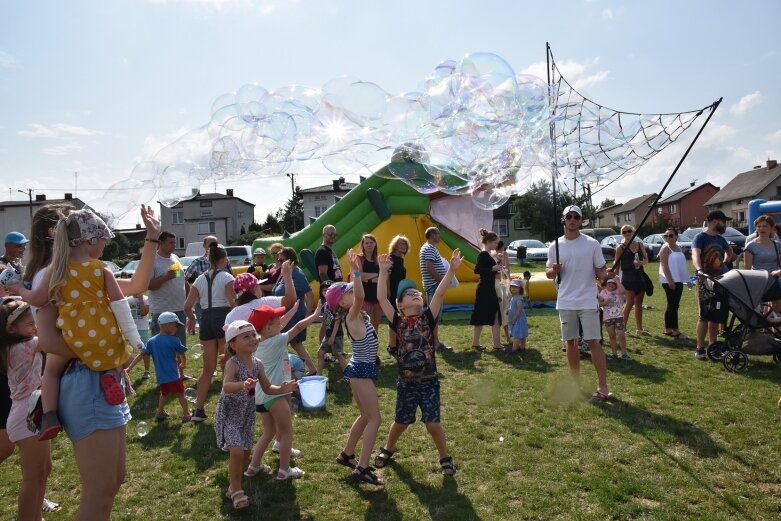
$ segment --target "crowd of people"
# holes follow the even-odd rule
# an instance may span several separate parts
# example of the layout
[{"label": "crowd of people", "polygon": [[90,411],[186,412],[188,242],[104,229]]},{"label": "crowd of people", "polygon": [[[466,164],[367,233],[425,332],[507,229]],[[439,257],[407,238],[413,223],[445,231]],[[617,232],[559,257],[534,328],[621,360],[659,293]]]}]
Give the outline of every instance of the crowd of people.
[{"label": "crowd of people", "polygon": [[[301,452],[293,447],[291,396],[297,388],[288,351],[292,348],[310,375],[322,374],[326,355],[336,357],[359,410],[336,461],[362,482],[383,486],[380,470],[394,457],[397,441],[419,414],[435,445],[442,474],[450,477],[457,471],[442,426],[437,352],[453,350],[440,341],[438,330],[445,294],[454,283],[463,258],[456,248],[447,262],[437,248],[442,233],[435,227],[428,228],[418,258],[423,291],[405,275],[411,240],[398,234],[382,254],[375,236],[363,234],[359,252],[348,251],[345,267],[333,249],[338,234],[334,226],[323,227],[322,244],[314,256],[321,294],[316,298],[293,249],[278,242],[267,246],[273,262],[266,264],[266,249],[256,248],[249,271],[233,277],[225,249],[213,235],[203,239],[204,254],[184,272],[175,251],[176,236],[162,229],[151,208],[140,209],[147,230],[140,262],[131,279],[117,279],[99,260],[112,233],[99,216],[89,211],[48,204],[34,215],[30,241],[20,232],[8,232],[2,258],[4,295],[0,308],[0,462],[18,447],[22,455],[22,482],[18,499],[19,520],[39,520],[42,512],[60,508],[44,496],[51,467],[50,440],[63,429],[72,442],[83,488],[75,519],[106,520],[125,475],[125,436],[130,414],[127,397],[132,391],[127,369],[143,361],[145,379],[153,362],[160,397],[154,420],[168,422],[167,402],[174,397],[181,408],[183,422],[205,422],[209,389],[219,363],[222,370],[222,389],[213,415],[217,447],[228,452],[228,497],[236,510],[248,507],[251,501],[242,488],[242,478],[271,473],[263,458],[269,444],[280,455],[275,480],[299,479],[305,472],[290,462]],[[582,344],[587,346],[598,378],[593,400],[608,401],[607,360],[631,360],[626,343],[627,325],[633,313],[637,336],[650,334],[643,326],[642,302],[648,288],[644,271],[649,256],[629,225],[621,229],[624,240],[616,251],[615,269],[608,268],[597,241],[579,232],[583,215],[579,206],[568,206],[562,213],[563,234],[550,249],[545,272],[558,286],[556,305],[570,373],[579,379]],[[493,349],[513,354],[525,351],[528,328],[525,302],[530,274],[511,278],[505,246],[494,231],[479,229],[481,248],[473,271],[479,276],[470,323],[473,327],[472,348],[480,352],[483,326],[490,326]],[[677,321],[683,285],[690,282],[685,256],[677,242],[677,230],[669,228],[660,254],[659,279],[667,299],[663,332],[676,340],[686,338]],[[701,285],[705,278],[723,274],[735,256],[721,235],[728,219],[721,211],[708,213],[706,228],[692,242],[692,261]],[[380,318],[384,315],[389,324],[388,351],[395,359],[398,373],[395,414],[383,445],[372,455],[381,424],[377,390]],[[772,218],[763,215],[756,220],[757,238],[745,247],[745,267],[781,275],[781,256]],[[705,359],[705,336],[713,342],[726,318],[727,302],[714,306],[714,293],[700,290],[696,358]],[[197,332],[202,351],[202,370],[196,384],[195,408],[190,411],[184,392],[187,334]],[[321,318],[317,365],[304,346],[309,325]],[[781,286],[776,282],[764,297],[774,312],[781,312]],[[612,352],[605,357],[602,337],[604,325]],[[349,361],[344,357],[344,333],[353,347]],[[255,441],[256,415],[261,415],[262,435]],[[31,251],[26,267],[20,263],[28,243]],[[361,454],[354,454],[362,438]]]}]

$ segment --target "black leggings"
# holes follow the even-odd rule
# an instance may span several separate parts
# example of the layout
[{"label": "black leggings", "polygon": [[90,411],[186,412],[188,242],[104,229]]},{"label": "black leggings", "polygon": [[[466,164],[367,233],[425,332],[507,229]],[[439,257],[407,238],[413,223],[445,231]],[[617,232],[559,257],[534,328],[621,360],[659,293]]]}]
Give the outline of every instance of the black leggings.
[{"label": "black leggings", "polygon": [[683,289],[684,283],[676,283],[676,286],[674,290],[670,289],[669,284],[665,283],[662,286],[665,292],[667,300],[667,305],[664,316],[665,326],[666,329],[678,329],[678,311]]}]

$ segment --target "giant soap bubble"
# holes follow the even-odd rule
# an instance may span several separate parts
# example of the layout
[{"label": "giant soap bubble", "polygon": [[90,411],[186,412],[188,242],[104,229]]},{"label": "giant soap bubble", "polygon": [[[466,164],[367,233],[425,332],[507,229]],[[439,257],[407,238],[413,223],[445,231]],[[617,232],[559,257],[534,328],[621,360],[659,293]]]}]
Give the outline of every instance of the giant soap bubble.
[{"label": "giant soap bubble", "polygon": [[590,101],[569,85],[553,63],[551,85],[535,76],[519,74],[497,54],[481,52],[467,55],[459,61],[444,60],[410,92],[392,95],[375,83],[349,77],[332,78],[319,88],[291,85],[272,90],[257,84],[244,84],[234,93],[220,94],[211,104],[209,120],[201,127],[191,130],[136,166],[128,178],[118,182],[90,204],[111,218],[119,218],[155,197],[168,208],[194,196],[202,184],[228,178],[282,176],[292,165],[343,176],[379,174],[399,179],[422,193],[440,192],[469,197],[481,208],[496,208],[514,194],[524,193],[536,179],[558,173],[562,182],[575,177],[579,184],[612,180],[632,172],[680,136],[703,111],[678,114],[639,114],[619,112]]}]

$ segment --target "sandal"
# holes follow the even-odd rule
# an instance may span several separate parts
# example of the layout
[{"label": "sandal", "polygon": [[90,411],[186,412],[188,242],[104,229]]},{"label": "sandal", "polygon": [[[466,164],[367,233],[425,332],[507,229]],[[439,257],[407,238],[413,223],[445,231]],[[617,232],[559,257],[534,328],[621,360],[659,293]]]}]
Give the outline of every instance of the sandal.
[{"label": "sandal", "polygon": [[251,464],[249,464],[246,471],[242,474],[247,477],[253,477],[259,474],[268,474],[271,472],[271,468],[268,465],[262,464],[256,467]]},{"label": "sandal", "polygon": [[47,513],[55,513],[60,511],[62,507],[58,504],[45,498],[44,497],[42,505],[42,512]]},{"label": "sandal", "polygon": [[651,333],[648,331],[644,329],[638,329],[637,331],[637,335],[640,336],[651,336]]},{"label": "sandal", "polygon": [[603,393],[600,391],[596,391],[592,396],[591,398],[592,402],[598,403],[599,402],[604,402],[606,401],[614,395],[610,392],[606,393],[608,394]]},{"label": "sandal", "polygon": [[286,470],[280,468],[274,480],[281,481],[286,481],[292,479],[297,479],[302,478],[305,473],[297,467],[290,467]]},{"label": "sandal", "polygon": [[50,411],[43,414],[41,418],[40,428],[40,432],[38,437],[38,441],[44,441],[52,439],[58,435],[63,429],[63,428],[58,418],[56,411]]},{"label": "sandal", "polygon": [[388,463],[392,461],[394,456],[395,452],[387,449],[381,446],[380,451],[374,458],[375,467],[380,468],[384,468]]},{"label": "sandal", "polygon": [[375,469],[372,467],[363,467],[357,466],[354,471],[352,475],[356,477],[363,482],[371,484],[377,486],[384,486],[385,483],[374,473]]},{"label": "sandal", "polygon": [[106,401],[109,405],[119,405],[125,401],[125,394],[121,386],[115,370],[111,370],[102,374],[100,378],[100,385],[104,394]]},{"label": "sandal", "polygon": [[485,351],[485,347],[481,345],[473,345],[472,348],[477,351],[480,352]]},{"label": "sandal", "polygon": [[684,334],[681,332],[676,333],[678,334],[670,334],[671,337],[677,340],[685,340],[689,338]]},{"label": "sandal", "polygon": [[456,469],[453,463],[452,456],[447,456],[439,460],[440,465],[443,476],[452,476],[456,473]]},{"label": "sandal", "polygon": [[356,464],[352,463],[351,464],[351,460],[355,460],[355,454],[347,455],[343,450],[337,458],[336,457],[336,462],[341,465],[345,466],[352,469],[356,469]]},{"label": "sandal", "polygon": [[242,489],[232,492],[231,492],[229,488],[225,496],[233,502],[233,508],[237,510],[245,508],[249,506],[249,498]]}]

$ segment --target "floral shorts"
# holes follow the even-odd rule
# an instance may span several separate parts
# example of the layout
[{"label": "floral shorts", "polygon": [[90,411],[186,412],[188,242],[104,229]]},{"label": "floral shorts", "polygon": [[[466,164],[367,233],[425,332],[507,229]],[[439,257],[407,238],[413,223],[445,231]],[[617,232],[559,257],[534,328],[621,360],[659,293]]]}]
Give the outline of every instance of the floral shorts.
[{"label": "floral shorts", "polygon": [[608,328],[612,327],[619,331],[625,331],[626,329],[623,318],[613,318],[604,320],[604,326]]}]

